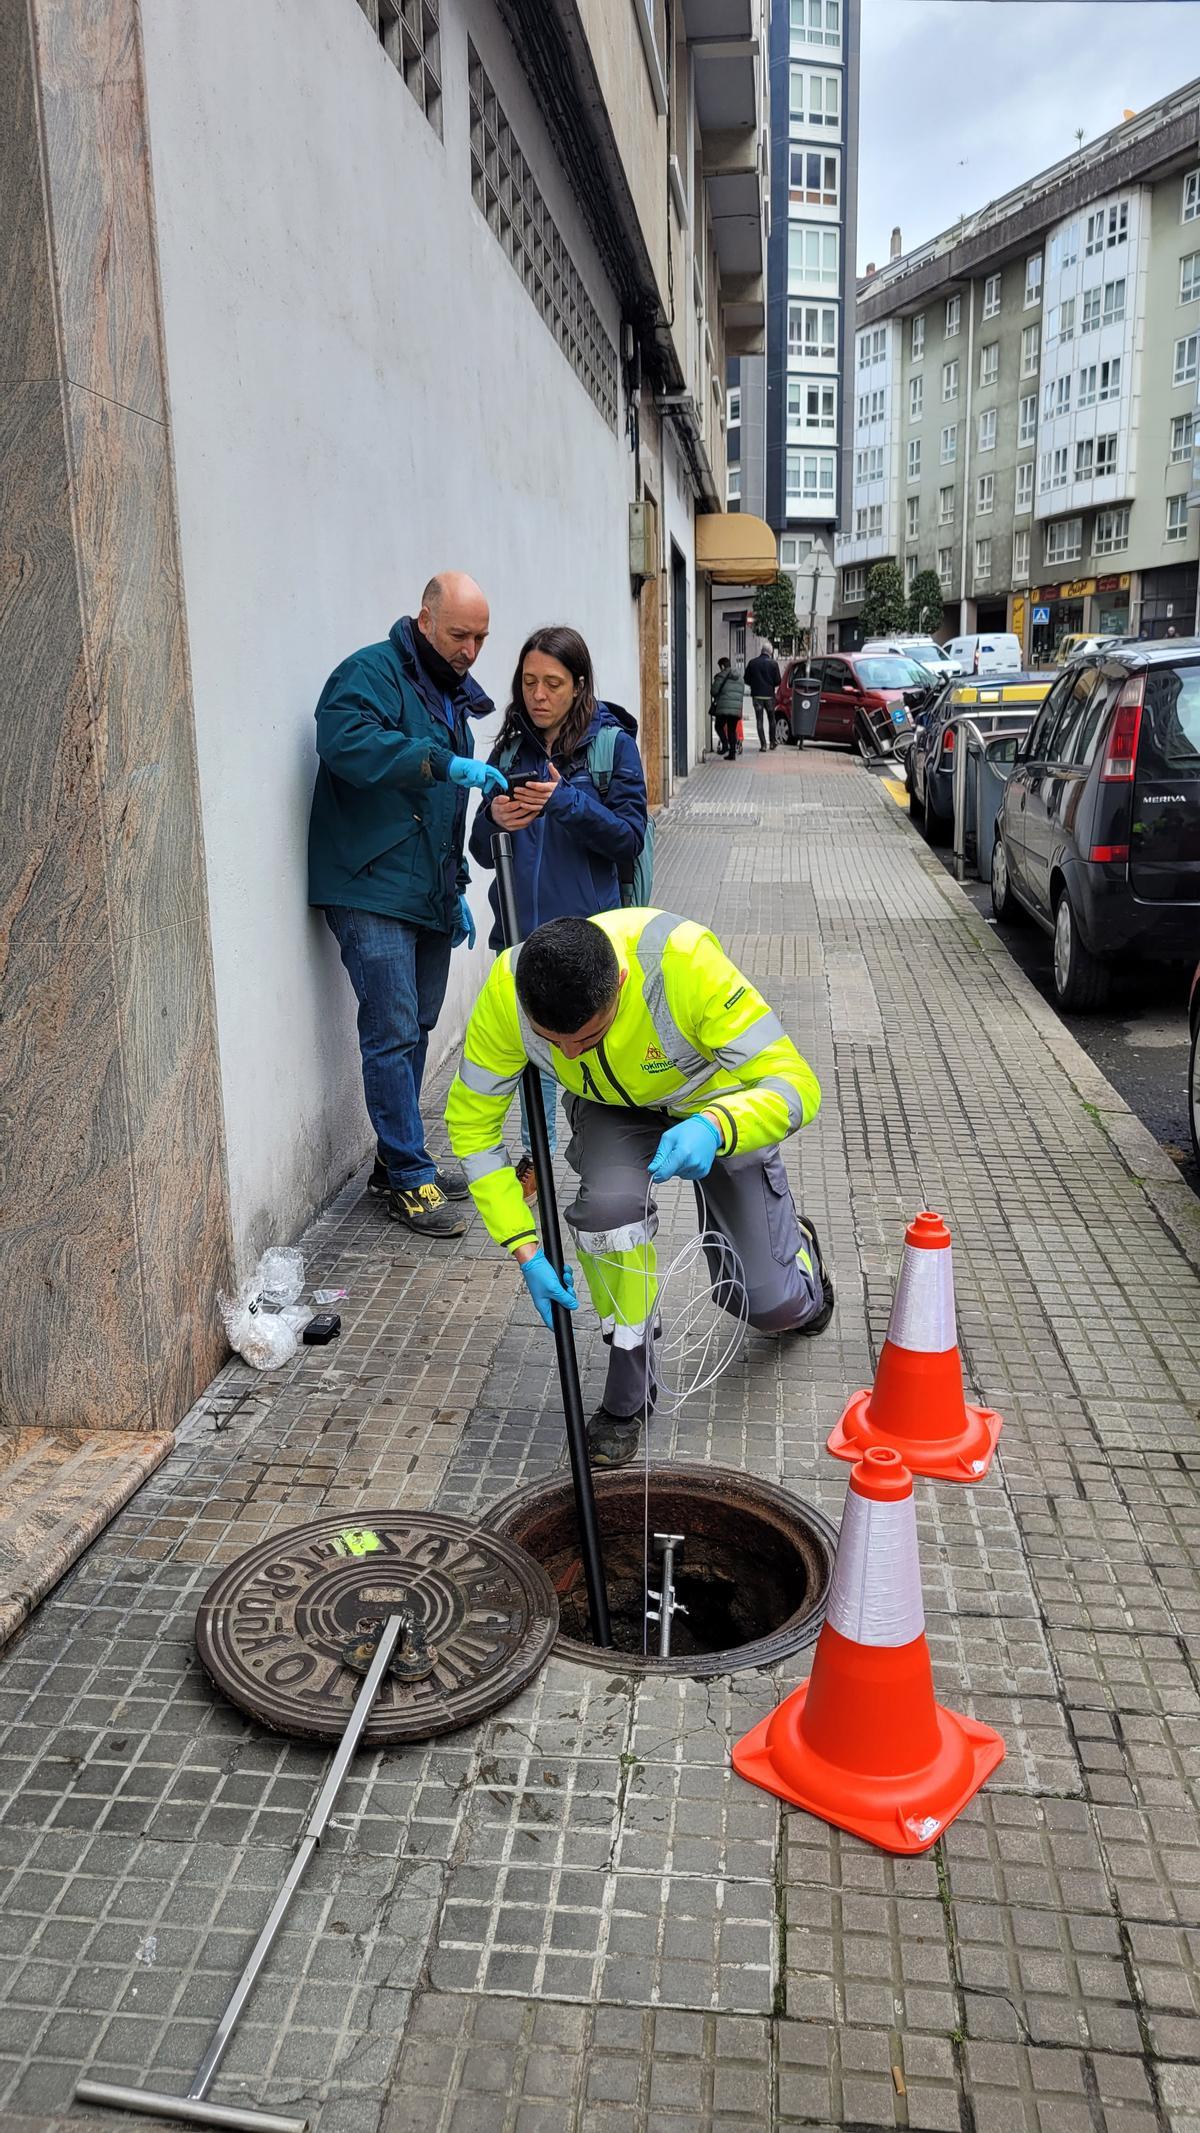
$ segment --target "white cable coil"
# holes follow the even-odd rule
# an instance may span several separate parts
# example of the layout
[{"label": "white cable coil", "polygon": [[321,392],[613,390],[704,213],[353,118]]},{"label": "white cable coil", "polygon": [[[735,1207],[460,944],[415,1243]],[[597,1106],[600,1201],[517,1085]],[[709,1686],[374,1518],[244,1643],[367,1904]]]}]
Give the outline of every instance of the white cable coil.
[{"label": "white cable coil", "polygon": [[951,1246],[932,1249],[906,1244],[887,1333],[890,1344],[911,1351],[942,1353],[956,1345],[956,1326]]},{"label": "white cable coil", "polygon": [[899,1647],[912,1641],[925,1630],[914,1500],[911,1494],[900,1500],[876,1501],[848,1490],[826,1613],[827,1622],[850,1642],[868,1646]]}]

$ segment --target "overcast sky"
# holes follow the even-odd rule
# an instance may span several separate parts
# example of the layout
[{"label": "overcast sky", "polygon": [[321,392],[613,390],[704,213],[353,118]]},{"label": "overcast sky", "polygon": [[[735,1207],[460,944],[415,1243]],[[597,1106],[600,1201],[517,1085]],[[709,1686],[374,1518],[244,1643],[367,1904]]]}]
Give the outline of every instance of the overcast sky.
[{"label": "overcast sky", "polygon": [[1139,110],[1200,73],[1200,0],[863,0],[858,265],[887,260],[892,226],[899,222],[906,251],[1073,151],[1078,127],[1089,141],[1120,122],[1125,109]]}]

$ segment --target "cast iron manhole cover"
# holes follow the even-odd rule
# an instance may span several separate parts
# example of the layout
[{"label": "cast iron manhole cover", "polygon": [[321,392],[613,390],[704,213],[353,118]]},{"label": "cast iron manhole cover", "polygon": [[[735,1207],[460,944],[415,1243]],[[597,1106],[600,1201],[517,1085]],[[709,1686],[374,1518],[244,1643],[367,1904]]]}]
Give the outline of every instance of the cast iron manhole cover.
[{"label": "cast iron manhole cover", "polygon": [[410,1625],[363,1737],[369,1743],[416,1741],[447,1733],[489,1715],[513,1698],[543,1666],[558,1633],[558,1603],[549,1575],[518,1544],[452,1516],[387,1509],[361,1512],[354,1523],[330,1516],[273,1537],[237,1559],[214,1581],[197,1611],[196,1638],[201,1661],[217,1687],[248,1714],[279,1732],[325,1739],[342,1734],[367,1663],[372,1633],[391,1612],[406,1612]]}]

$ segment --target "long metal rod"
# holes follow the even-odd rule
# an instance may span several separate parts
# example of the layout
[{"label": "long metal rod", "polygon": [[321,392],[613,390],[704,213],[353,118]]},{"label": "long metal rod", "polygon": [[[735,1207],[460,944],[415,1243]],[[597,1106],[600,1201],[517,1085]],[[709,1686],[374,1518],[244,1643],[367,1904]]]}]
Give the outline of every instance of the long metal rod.
[{"label": "long metal rod", "polygon": [[[552,1310],[554,1336],[592,1638],[603,1649],[613,1644],[599,1528],[589,1460],[585,1421],[570,1311],[556,1304]],[[531,1065],[525,1069],[522,1080],[530,1138],[530,1150],[538,1192],[542,1245],[560,1281],[566,1272],[539,1072]],[[500,830],[491,838],[502,928],[508,946],[519,943],[520,932],[512,870],[512,846],[509,834]]]},{"label": "long metal rod", "polygon": [[307,1823],[295,1859],[229,1999],[185,2098],[86,2080],[76,2083],[75,2099],[218,2128],[245,2129],[245,2133],[305,2133],[308,2121],[234,2106],[209,2104],[205,2099],[295,1893],[322,1838],[340,1790],[376,1702],[406,1621],[400,1613],[387,1618],[343,1735]]}]

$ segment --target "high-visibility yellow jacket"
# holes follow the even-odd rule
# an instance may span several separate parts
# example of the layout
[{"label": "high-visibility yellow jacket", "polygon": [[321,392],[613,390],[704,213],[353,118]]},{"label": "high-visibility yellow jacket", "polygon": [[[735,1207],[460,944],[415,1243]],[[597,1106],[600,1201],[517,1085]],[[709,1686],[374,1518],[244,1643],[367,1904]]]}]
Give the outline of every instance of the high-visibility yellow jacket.
[{"label": "high-visibility yellow jacket", "polygon": [[551,1072],[562,1087],[591,1101],[663,1111],[665,1131],[671,1118],[708,1110],[722,1125],[721,1153],[726,1157],[774,1145],[815,1117],[820,1103],[820,1085],[774,1013],[726,955],[711,930],[665,912],[627,907],[592,919],[609,936],[626,977],[615,1022],[598,1047],[571,1061],[533,1032],[517,999],[512,949],[498,957],[473,1009],[445,1114],[452,1148],[464,1165],[476,1206],[493,1240],[511,1250],[537,1233],[502,1140],[505,1117],[526,1063]]}]

